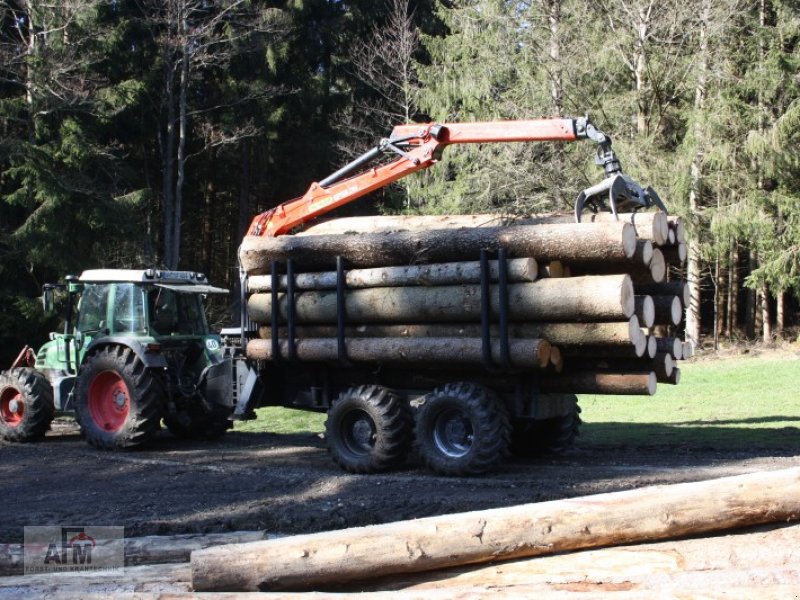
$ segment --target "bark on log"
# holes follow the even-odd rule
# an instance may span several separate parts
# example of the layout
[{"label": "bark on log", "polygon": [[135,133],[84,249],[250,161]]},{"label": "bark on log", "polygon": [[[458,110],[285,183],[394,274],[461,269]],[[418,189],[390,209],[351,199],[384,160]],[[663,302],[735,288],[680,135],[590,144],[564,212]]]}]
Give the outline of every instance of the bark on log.
[{"label": "bark on log", "polygon": [[550,261],[539,275],[540,277],[557,278],[562,278],[572,276],[568,266],[559,261]]},{"label": "bark on log", "polygon": [[648,328],[654,326],[656,313],[654,302],[652,296],[635,296],[635,306],[634,313],[637,317],[642,327]]},{"label": "bark on log", "polygon": [[668,353],[675,359],[679,360],[683,358],[683,343],[679,338],[673,337],[656,337],[657,353]]},{"label": "bark on log", "polygon": [[265,237],[245,236],[240,251],[241,265],[249,275],[269,273],[271,260],[285,261],[289,257],[300,270],[324,270],[333,268],[336,256],[343,256],[348,268],[360,268],[469,260],[476,260],[482,248],[493,252],[504,247],[511,257],[529,257],[541,261],[559,260],[586,263],[630,260],[636,249],[636,236],[634,227],[627,223],[533,225],[463,229],[452,229],[353,235],[326,235]]},{"label": "bark on log", "polygon": [[[513,338],[536,338],[545,339],[558,347],[566,347],[590,345],[601,346],[623,346],[637,345],[643,337],[637,317],[633,316],[627,321],[580,323],[509,323],[509,336]],[[444,337],[468,338],[481,336],[481,326],[475,323],[465,324],[451,324],[405,325],[367,325],[349,326],[345,328],[345,337],[408,337],[413,338]],[[337,329],[333,326],[318,325],[320,326],[297,326],[295,333],[297,338],[333,338],[337,336]],[[259,335],[262,339],[271,340],[271,327],[259,327]],[[491,326],[490,331],[491,337],[499,337],[498,326]],[[280,327],[279,338],[287,337],[287,327]],[[642,352],[644,352],[644,342],[642,342]]]},{"label": "bark on log", "polygon": [[660,248],[654,248],[650,262],[646,264],[638,261],[608,261],[601,264],[595,263],[570,263],[569,268],[572,275],[581,276],[621,273],[629,274],[636,286],[664,282],[666,277],[666,263]]},{"label": "bark on log", "polygon": [[682,309],[689,305],[689,289],[686,281],[681,280],[658,283],[638,283],[635,285],[636,295],[647,295],[656,296],[661,295],[674,296],[678,296],[682,304]]},{"label": "bark on log", "polygon": [[[692,596],[706,598],[705,589],[728,582],[734,572],[743,574],[742,584],[751,587],[754,593],[750,595],[742,594],[742,598],[765,598],[766,586],[779,582],[789,585],[797,581],[797,548],[800,543],[800,527],[795,526],[763,527],[727,535],[588,550],[557,555],[522,559],[484,566],[460,567],[437,572],[433,577],[426,573],[413,573],[362,584],[358,590],[414,591],[432,593],[444,589],[516,589],[522,585],[550,586],[539,596],[547,598],[568,588],[581,598],[590,590],[603,590],[612,598],[617,598],[618,590],[648,589],[664,593],[680,582],[682,591],[688,591],[687,584],[691,584]],[[771,579],[764,581],[762,575],[769,575]],[[729,592],[731,588],[725,585],[724,591]]]},{"label": "bark on log", "polygon": [[[481,365],[482,360],[482,340],[474,338],[350,338],[345,341],[347,358],[354,362],[373,362],[404,364],[435,363],[442,365],[461,364]],[[530,339],[510,339],[509,344],[509,357],[513,367],[545,369],[550,363],[550,345],[546,340]],[[338,361],[338,339],[334,338],[305,338],[296,340],[296,357],[300,360],[313,362]],[[253,360],[275,360],[271,340],[256,339],[247,344],[247,357]],[[500,342],[492,339],[491,348],[493,361],[498,365],[501,361]],[[288,358],[288,340],[279,340],[279,350],[282,358]]]},{"label": "bark on log", "polygon": [[654,304],[654,323],[660,325],[669,325],[676,326],[680,324],[682,317],[682,305],[679,296],[656,295],[652,297]]},{"label": "bark on log", "polygon": [[685,361],[693,357],[695,352],[694,345],[691,341],[683,341],[682,357]]},{"label": "bark on log", "polygon": [[686,243],[677,243],[673,245],[665,246],[660,248],[664,256],[666,262],[670,265],[677,266],[681,266],[685,265],[688,255],[688,248]]},{"label": "bark on log", "polygon": [[547,393],[601,394],[616,395],[654,395],[657,387],[657,380],[654,372],[611,373],[598,371],[569,371],[565,370],[557,376],[544,375],[541,380],[541,391]]},{"label": "bark on log", "polygon": [[672,371],[671,375],[665,380],[662,382],[671,385],[679,385],[681,376],[680,369],[681,368],[675,367]]},{"label": "bark on log", "polygon": [[[531,283],[512,284],[508,286],[509,300],[509,319],[516,320],[559,321],[596,321],[627,320],[633,315],[634,305],[633,286],[629,277],[625,275],[544,279]],[[347,291],[345,297],[347,321],[351,323],[408,323],[478,321],[481,313],[480,286],[476,285],[385,288],[371,288]],[[301,292],[296,295],[295,317],[297,323],[316,324],[335,323],[337,319],[336,292],[320,291],[316,292]],[[248,313],[252,321],[259,323],[271,322],[271,294],[252,294],[248,301]],[[498,287],[493,285],[491,289],[492,314],[497,317],[499,302]],[[280,318],[286,319],[287,304],[286,297],[280,294]]]},{"label": "bark on log", "polygon": [[[413,231],[454,228],[499,227],[515,225],[575,224],[574,213],[554,213],[533,215],[476,214],[466,215],[431,215],[377,216],[338,218],[311,225],[298,235],[317,235]],[[657,245],[666,244],[669,228],[667,215],[661,211],[653,212],[619,213],[619,221],[630,223],[635,226],[637,237],[653,241]],[[617,221],[611,213],[598,213],[583,215],[583,223],[610,223]]]},{"label": "bark on log", "polygon": [[372,578],[392,574],[434,570],[446,567],[561,552],[569,550],[662,539],[763,523],[793,520],[800,516],[800,468],[699,482],[655,487],[585,497],[327,532],[197,551],[192,554],[192,581],[195,590],[266,590],[304,587],[314,589],[325,583]]},{"label": "bark on log", "polygon": [[675,243],[686,243],[686,237],[685,233],[686,231],[685,224],[682,218],[677,216],[669,216],[668,219],[668,226],[670,230],[675,232]]},{"label": "bark on log", "polygon": [[[400,267],[382,267],[367,269],[356,269],[345,272],[345,283],[348,288],[448,285],[471,283],[481,283],[480,261],[469,262],[436,263],[428,265],[416,265]],[[301,273],[295,275],[295,290],[335,290],[337,286],[337,273],[333,272]],[[537,280],[537,262],[532,258],[510,259],[507,264],[507,277],[509,282],[532,282]],[[248,278],[248,292],[265,292],[272,290],[272,275],[255,275]],[[497,282],[499,275],[499,262],[494,260],[488,263],[491,282]],[[279,290],[286,290],[287,276],[282,274],[279,278]]]},{"label": "bark on log", "polygon": [[675,362],[673,356],[668,353],[657,353],[651,363],[654,371],[656,373],[657,381],[667,383],[670,381],[672,373],[675,367]]}]

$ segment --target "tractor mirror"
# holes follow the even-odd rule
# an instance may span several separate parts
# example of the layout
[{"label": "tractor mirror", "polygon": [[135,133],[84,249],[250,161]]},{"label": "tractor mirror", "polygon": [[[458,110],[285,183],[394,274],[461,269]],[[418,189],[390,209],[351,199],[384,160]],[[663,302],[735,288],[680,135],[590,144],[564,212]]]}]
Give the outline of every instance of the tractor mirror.
[{"label": "tractor mirror", "polygon": [[47,287],[47,286],[43,288],[42,300],[43,310],[47,314],[51,314],[54,310],[54,292],[52,287]]}]

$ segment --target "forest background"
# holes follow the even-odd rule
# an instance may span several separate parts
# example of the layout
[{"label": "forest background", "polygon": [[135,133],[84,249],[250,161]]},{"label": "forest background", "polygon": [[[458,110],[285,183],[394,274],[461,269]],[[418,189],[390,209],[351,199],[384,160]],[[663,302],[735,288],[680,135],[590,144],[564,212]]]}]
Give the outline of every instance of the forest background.
[{"label": "forest background", "polygon": [[[626,173],[656,189],[672,211],[685,219],[690,237],[688,271],[693,299],[687,322],[687,337],[704,344],[796,336],[800,266],[800,9],[790,0],[113,0],[2,0],[0,19],[0,344],[0,364],[7,364],[26,342],[37,347],[56,323],[39,309],[41,286],[87,268],[156,266],[204,271],[215,284],[235,290],[238,280],[236,253],[246,227],[255,214],[304,193],[309,186],[388,135],[394,124],[417,121],[464,121],[588,115],[612,137]],[[437,166],[349,206],[337,214],[506,212],[515,214],[570,209],[579,190],[601,179],[590,144],[521,144],[450,148]],[[217,325],[232,321],[228,306],[214,316]]]}]

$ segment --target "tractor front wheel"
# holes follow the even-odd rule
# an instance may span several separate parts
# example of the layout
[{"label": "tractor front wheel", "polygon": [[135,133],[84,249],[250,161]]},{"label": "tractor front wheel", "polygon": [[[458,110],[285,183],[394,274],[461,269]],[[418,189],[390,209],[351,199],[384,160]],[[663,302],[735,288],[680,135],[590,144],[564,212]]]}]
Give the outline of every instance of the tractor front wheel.
[{"label": "tractor front wheel", "polygon": [[80,369],[77,386],[76,417],[80,425],[82,435],[90,445],[105,449],[126,449],[141,446],[150,440],[160,427],[162,401],[164,396],[163,382],[158,374],[147,368],[139,357],[129,348],[122,346],[107,346],[88,356]]},{"label": "tractor front wheel", "polygon": [[44,436],[54,417],[54,405],[52,388],[43,374],[30,368],[17,368],[0,374],[0,439],[17,442],[33,441]]}]

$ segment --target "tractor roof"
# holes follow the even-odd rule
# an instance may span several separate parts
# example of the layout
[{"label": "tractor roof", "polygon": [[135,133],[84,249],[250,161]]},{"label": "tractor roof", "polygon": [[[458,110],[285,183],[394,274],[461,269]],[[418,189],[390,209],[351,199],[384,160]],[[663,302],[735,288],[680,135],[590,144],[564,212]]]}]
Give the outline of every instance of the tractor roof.
[{"label": "tractor roof", "polygon": [[191,271],[174,271],[150,269],[94,269],[84,271],[79,278],[79,282],[121,282],[189,285],[204,284],[208,282],[204,274]]}]

